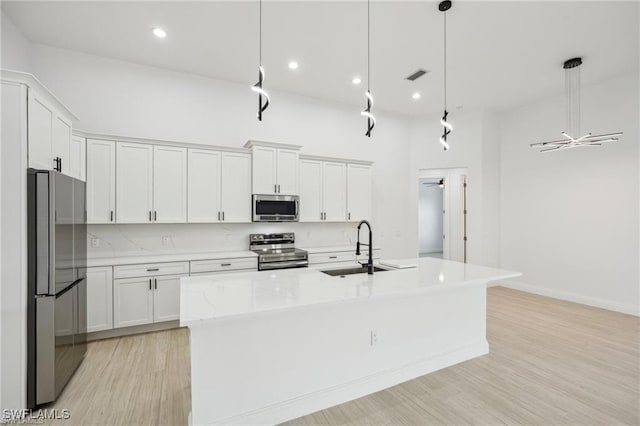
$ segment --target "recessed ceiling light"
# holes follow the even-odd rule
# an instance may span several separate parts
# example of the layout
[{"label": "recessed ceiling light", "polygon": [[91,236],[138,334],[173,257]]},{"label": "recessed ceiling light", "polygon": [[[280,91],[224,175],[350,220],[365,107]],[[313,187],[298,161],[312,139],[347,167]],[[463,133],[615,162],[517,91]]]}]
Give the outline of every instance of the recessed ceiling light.
[{"label": "recessed ceiling light", "polygon": [[419,92],[415,92],[414,94],[413,92],[412,98],[415,100],[417,100],[421,98],[421,94]]},{"label": "recessed ceiling light", "polygon": [[361,83],[361,79],[359,77],[355,77],[352,79],[352,83],[355,85],[359,85]]},{"label": "recessed ceiling light", "polygon": [[290,63],[289,61],[288,67],[293,70],[298,69],[299,64],[295,61],[291,61]]},{"label": "recessed ceiling light", "polygon": [[155,36],[159,38],[166,38],[167,34],[167,33],[164,29],[156,27],[152,31]]}]

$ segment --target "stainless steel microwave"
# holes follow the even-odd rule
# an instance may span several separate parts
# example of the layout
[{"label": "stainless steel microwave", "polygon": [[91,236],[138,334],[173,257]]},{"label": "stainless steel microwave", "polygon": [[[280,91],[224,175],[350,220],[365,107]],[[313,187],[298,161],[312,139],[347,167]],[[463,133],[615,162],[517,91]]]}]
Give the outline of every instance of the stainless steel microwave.
[{"label": "stainless steel microwave", "polygon": [[253,194],[253,222],[297,222],[299,219],[299,196],[291,195],[267,195]]}]

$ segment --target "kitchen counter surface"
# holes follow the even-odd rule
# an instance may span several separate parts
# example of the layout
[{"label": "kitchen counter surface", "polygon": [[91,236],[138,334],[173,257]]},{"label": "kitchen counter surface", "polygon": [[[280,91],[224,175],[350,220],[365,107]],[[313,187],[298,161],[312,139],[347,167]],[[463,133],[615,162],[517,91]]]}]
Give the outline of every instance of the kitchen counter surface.
[{"label": "kitchen counter surface", "polygon": [[181,300],[180,317],[181,325],[188,326],[223,318],[249,315],[260,312],[297,308],[319,304],[338,303],[350,300],[391,297],[397,295],[437,291],[456,286],[479,284],[502,279],[517,277],[521,273],[433,258],[416,259],[417,267],[409,269],[393,269],[377,272],[373,275],[358,274],[341,277],[332,277],[317,270],[305,268],[217,275],[212,276],[181,278]]},{"label": "kitchen counter surface", "polygon": [[254,258],[258,255],[248,250],[246,251],[230,251],[208,252],[187,253],[163,254],[125,255],[114,257],[89,257],[87,260],[87,267],[108,266],[114,266],[135,264],[150,263],[177,262],[182,261],[212,260],[219,259],[246,258]]}]

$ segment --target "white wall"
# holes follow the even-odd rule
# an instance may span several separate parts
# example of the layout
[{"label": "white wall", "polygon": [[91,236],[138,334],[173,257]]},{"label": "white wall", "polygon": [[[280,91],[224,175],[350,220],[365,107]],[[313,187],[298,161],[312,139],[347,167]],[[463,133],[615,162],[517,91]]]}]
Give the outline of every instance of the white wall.
[{"label": "white wall", "polygon": [[[409,204],[408,176],[409,136],[409,120],[401,116],[377,112],[378,124],[371,140],[364,136],[365,123],[360,115],[358,107],[271,91],[272,104],[266,112],[264,121],[260,123],[255,119],[256,95],[248,89],[252,82],[241,85],[175,72],[39,45],[33,45],[33,71],[80,119],[79,128],[95,132],[138,137],[176,140],[197,143],[241,147],[248,139],[263,140],[303,145],[302,153],[371,160],[375,162],[373,174],[373,221],[374,237],[386,257],[416,256],[411,241],[415,236],[406,220],[403,207]],[[160,235],[172,235],[176,241],[186,241],[196,228],[190,225],[179,227],[127,227],[128,237],[147,240],[143,247],[148,250],[162,250]],[[91,228],[90,232],[99,233],[117,249],[128,247],[115,244],[120,240],[119,228]],[[249,234],[259,227],[229,227],[233,241],[247,242]],[[355,229],[355,225],[330,225],[342,243]],[[319,236],[314,225],[299,224],[292,228],[300,237],[308,232]],[[208,235],[220,235],[220,224],[203,227]],[[157,232],[154,239],[147,238],[148,231]],[[224,242],[214,239],[211,244],[218,245]]]},{"label": "white wall", "polygon": [[0,40],[0,68],[24,71],[29,71],[31,67],[30,55],[31,45],[29,41],[15,25],[11,19],[0,10],[0,31],[1,35]]},{"label": "white wall", "polygon": [[426,253],[443,252],[443,190],[437,185],[438,179],[421,179],[419,189],[419,199],[418,203],[419,217],[419,253],[422,254]]},{"label": "white wall", "polygon": [[602,133],[624,131],[621,141],[599,148],[584,148],[543,154],[529,148],[529,143],[557,139],[565,126],[563,97],[557,97],[502,114],[501,179],[501,266],[524,272],[520,288],[552,296],[626,312],[638,314],[639,294],[639,180],[638,169],[639,77],[636,73],[582,89],[582,132]]}]

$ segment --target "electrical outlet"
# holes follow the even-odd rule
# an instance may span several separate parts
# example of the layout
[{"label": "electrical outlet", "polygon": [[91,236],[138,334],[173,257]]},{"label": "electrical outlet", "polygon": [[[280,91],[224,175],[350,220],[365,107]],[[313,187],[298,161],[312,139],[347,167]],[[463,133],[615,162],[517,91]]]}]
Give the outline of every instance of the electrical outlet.
[{"label": "electrical outlet", "polygon": [[171,236],[162,236],[162,245],[165,246],[169,245]]},{"label": "electrical outlet", "polygon": [[377,330],[371,330],[370,337],[370,342],[371,346],[375,346],[377,344],[378,338]]},{"label": "electrical outlet", "polygon": [[98,238],[91,238],[91,248],[98,248],[100,245],[100,239]]}]

